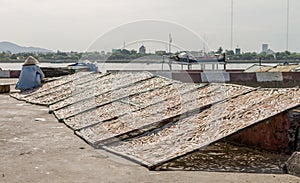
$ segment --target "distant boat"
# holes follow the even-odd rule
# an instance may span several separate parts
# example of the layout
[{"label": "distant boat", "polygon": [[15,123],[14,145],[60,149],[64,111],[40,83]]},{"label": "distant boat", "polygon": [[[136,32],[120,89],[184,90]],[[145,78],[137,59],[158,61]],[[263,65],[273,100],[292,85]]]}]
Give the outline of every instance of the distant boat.
[{"label": "distant boat", "polygon": [[42,70],[45,75],[45,77],[58,77],[71,74],[75,73],[75,70],[63,67],[41,67]]},{"label": "distant boat", "polygon": [[83,62],[76,62],[78,63],[71,64],[67,66],[69,69],[80,70],[89,70],[89,68],[87,64]]},{"label": "distant boat", "polygon": [[98,66],[94,63],[90,62],[92,61],[86,60],[85,61],[79,62],[72,64],[68,65],[67,67],[70,69],[84,71],[101,72],[98,70]]}]

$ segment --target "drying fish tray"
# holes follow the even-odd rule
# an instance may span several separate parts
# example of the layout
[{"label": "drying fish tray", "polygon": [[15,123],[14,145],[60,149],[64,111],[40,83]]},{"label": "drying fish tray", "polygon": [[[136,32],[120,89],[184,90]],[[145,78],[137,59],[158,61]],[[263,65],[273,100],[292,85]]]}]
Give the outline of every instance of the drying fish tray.
[{"label": "drying fish tray", "polygon": [[[129,113],[142,110],[146,107],[142,107],[126,102],[124,102],[123,99],[131,96],[138,95],[148,92],[150,92],[163,87],[167,86],[171,86],[170,84],[177,89],[178,94],[181,95],[190,91],[193,91],[204,86],[192,84],[168,83],[161,82],[161,83],[157,85],[157,88],[153,87],[148,88],[144,90],[139,91],[139,93],[134,93],[128,96],[123,97],[101,106],[97,106],[95,109],[87,110],[90,112],[78,113],[62,120],[68,126],[72,126],[72,130],[77,130],[94,124],[99,123],[105,120],[106,122],[110,118],[120,117]],[[167,106],[167,101],[159,101],[156,103],[149,103],[148,108],[152,105],[161,106]],[[129,110],[122,109],[122,105],[126,105]],[[118,103],[121,107],[120,109],[115,103]],[[165,78],[157,78],[161,81]],[[168,100],[174,100],[171,96]],[[158,110],[162,108],[157,107]],[[95,118],[96,115],[99,118]]]},{"label": "drying fish tray", "polygon": [[98,94],[94,96],[87,99],[82,100],[53,111],[55,115],[56,115],[58,119],[63,119],[68,118],[89,110],[94,109],[113,102],[116,101],[121,100],[130,96],[137,95],[135,94],[146,92],[160,88],[171,84],[173,83],[168,80],[163,80],[161,79],[157,80],[154,84],[156,85],[151,85],[151,87],[147,88],[143,87],[139,87],[140,90],[133,90],[136,89],[135,85],[139,86],[143,84],[143,81],[153,81],[148,79],[146,80],[141,80],[137,82],[127,85],[121,86],[113,90],[105,91],[104,93]]},{"label": "drying fish tray", "polygon": [[[257,105],[253,105],[243,111],[239,111],[232,119],[228,120],[228,116],[224,115],[219,119],[212,118],[212,121],[204,121],[205,118],[209,120],[208,112],[211,108],[203,111],[198,114],[180,120],[176,122],[143,134],[140,136],[100,147],[109,151],[139,162],[150,169],[154,169],[163,164],[174,160],[178,158],[194,152],[222,139],[241,131],[280,113],[284,112],[300,105],[300,93],[298,89],[291,89],[288,95],[283,95],[287,91],[282,91],[281,94],[276,94],[264,102],[260,101]],[[249,110],[254,110],[265,111],[264,115],[256,116],[247,122],[241,123],[244,119],[241,115],[244,114],[250,116]],[[274,102],[277,100],[286,100],[290,98],[290,103],[274,106]],[[240,98],[235,98],[233,103],[239,104]],[[267,105],[264,107],[257,109],[257,107]],[[219,103],[215,105],[225,105],[220,103]]]},{"label": "drying fish tray", "polygon": [[[123,99],[124,98],[129,97],[127,96],[123,96],[122,98],[111,100],[105,101],[105,100],[101,102],[99,103],[97,100],[93,99],[91,103],[91,101],[83,101],[74,105],[74,106],[69,107],[72,108],[68,111],[68,108],[61,109],[64,111],[54,111],[54,114],[58,120],[64,120],[84,113],[98,108],[118,101]],[[77,106],[81,106],[81,108],[76,108]],[[134,95],[136,94],[131,94]],[[58,115],[61,114],[63,115]],[[101,99],[99,100],[101,101]],[[124,103],[123,101],[122,103]],[[65,112],[66,110],[67,112]]]},{"label": "drying fish tray", "polygon": [[61,77],[53,81],[45,83],[42,87],[33,89],[18,93],[14,93],[10,94],[10,96],[19,100],[25,101],[29,103],[40,105],[46,105],[41,103],[40,103],[30,100],[30,97],[34,97],[36,95],[40,95],[40,93],[48,92],[49,90],[57,88],[69,83],[77,79],[87,77],[93,74],[94,73],[88,72],[77,72],[77,73],[70,75]]},{"label": "drying fish tray", "polygon": [[75,116],[62,120],[66,126],[67,126],[73,130],[77,130],[82,128],[96,123],[100,121],[106,121],[114,119],[118,116],[126,114],[131,112],[137,110],[137,107],[131,105],[116,101],[116,102],[111,103],[100,107]]},{"label": "drying fish tray", "polygon": [[154,76],[148,72],[136,73],[118,73],[99,75],[88,73],[77,73],[46,84],[42,87],[29,93],[10,95],[18,99],[41,105],[49,105],[55,116],[69,127],[74,130],[75,134],[96,148],[102,148],[143,165],[151,169],[158,169],[167,163],[193,153],[232,135],[254,126],[271,117],[296,107],[300,105],[300,88],[284,89],[261,89],[228,84],[208,84],[203,86],[178,82],[162,77]]},{"label": "drying fish tray", "polygon": [[[80,100],[85,100],[96,96],[106,92],[111,91],[116,88],[115,87],[111,85],[116,85],[119,83],[116,84],[115,81],[124,81],[124,79],[126,79],[131,75],[125,75],[127,76],[122,75],[118,75],[115,73],[116,74],[111,74],[108,76],[101,78],[101,80],[98,80],[94,83],[81,91],[69,96],[62,98],[58,101],[56,101],[50,104],[49,105],[51,111],[66,107],[67,105],[71,105],[72,103],[76,103],[82,101]],[[151,75],[145,75],[140,79],[148,79],[152,77]],[[121,87],[123,87],[123,84],[121,84]],[[139,82],[140,80],[136,81]],[[135,82],[135,80],[132,81]]]},{"label": "drying fish tray", "polygon": [[38,93],[36,93],[26,97],[27,100],[34,100],[42,98],[45,98],[56,93],[60,93],[65,91],[66,90],[72,90],[74,93],[77,89],[78,88],[85,88],[86,84],[88,84],[104,76],[103,74],[93,74],[86,75],[83,77],[81,77],[58,86],[50,88],[47,90],[42,91]]},{"label": "drying fish tray", "polygon": [[92,99],[92,98],[100,96],[106,93],[110,93],[114,95],[115,98],[117,98],[116,95],[120,93],[124,94],[127,92],[135,92],[135,91],[140,88],[134,88],[136,84],[139,87],[144,87],[145,91],[148,88],[153,88],[153,84],[154,86],[156,85],[160,86],[160,82],[162,81],[157,79],[159,78],[152,77],[141,80],[140,80],[134,83],[131,83],[127,85],[121,86],[113,90],[107,91],[103,93],[93,91],[94,93],[94,95],[93,95],[89,93],[88,94],[89,90],[85,90],[84,92],[77,94],[79,95],[74,95],[70,97],[66,98],[59,102],[49,106],[50,108],[50,110],[55,111],[60,110],[69,106],[77,103],[82,101]]},{"label": "drying fish tray", "polygon": [[[186,87],[185,92],[200,87],[199,85],[193,84],[184,84],[180,82],[176,82],[166,78],[158,76],[153,76],[136,82],[133,80],[126,85],[122,85],[118,87],[96,95],[80,101],[69,104],[64,101],[65,100],[61,101],[62,104],[66,104],[64,107],[58,106],[61,107],[53,111],[59,120],[62,120],[82,113],[99,107],[118,100],[123,100],[140,94],[158,90],[159,91],[161,90],[169,92],[167,90],[162,90],[166,87],[178,84],[177,88],[182,87],[182,88]],[[124,103],[131,103],[126,100]],[[140,76],[136,78],[141,78]]]},{"label": "drying fish tray", "polygon": [[[53,87],[49,87],[51,82],[47,85],[45,85],[37,90],[37,91],[27,95],[23,97],[24,100],[30,103],[42,105],[50,105],[82,92],[88,89],[98,88],[98,91],[101,87],[105,90],[110,90],[121,85],[125,85],[129,82],[133,82],[151,77],[153,75],[147,72],[135,74],[128,72],[123,73],[105,74],[77,74],[77,77],[73,76],[74,80],[71,80],[72,77],[67,77],[69,78],[68,82],[64,82],[65,79],[62,77],[61,81],[54,81],[60,86]],[[105,81],[106,78],[111,78],[107,81]],[[102,79],[106,82],[101,82]],[[119,83],[123,81],[125,83]],[[90,88],[86,87],[90,85]],[[81,76],[83,77],[78,77]]]},{"label": "drying fish tray", "polygon": [[[117,73],[107,76],[111,78],[107,80],[105,80],[106,77],[101,77],[105,79],[104,80],[104,82],[100,82],[95,83],[95,87],[91,87],[95,92],[100,91],[105,92],[111,90],[120,86],[125,85],[129,82],[134,82],[152,77],[153,76],[149,73],[142,73],[134,75],[131,73],[124,73],[120,74],[118,73]],[[46,97],[36,99],[35,102],[40,103],[44,103],[48,105],[58,102],[69,96],[71,96],[75,94],[83,91],[87,89],[85,88],[81,88],[81,91],[76,92],[77,87],[70,87],[68,90],[58,91],[50,95],[44,96]],[[81,85],[77,86],[80,87],[80,86]]]},{"label": "drying fish tray", "polygon": [[[190,95],[194,92],[188,92],[181,95],[174,96],[163,101],[149,106],[132,113],[121,116],[113,120],[93,124],[79,130],[75,133],[83,138],[85,138],[96,147],[105,143],[109,143],[115,140],[124,140],[124,139],[162,126],[168,123],[173,122],[179,119],[197,112],[209,107],[214,104],[219,102],[225,99],[229,99],[251,91],[253,90],[253,88],[237,86],[240,90],[236,95],[236,90],[232,90],[232,86],[226,85],[228,88],[225,93],[226,93],[225,97],[218,98],[213,94],[203,96],[203,94],[210,90],[214,90],[215,92],[216,86],[214,85],[203,87],[195,90],[198,95]],[[182,98],[187,98],[191,99],[186,102],[183,101]]]}]

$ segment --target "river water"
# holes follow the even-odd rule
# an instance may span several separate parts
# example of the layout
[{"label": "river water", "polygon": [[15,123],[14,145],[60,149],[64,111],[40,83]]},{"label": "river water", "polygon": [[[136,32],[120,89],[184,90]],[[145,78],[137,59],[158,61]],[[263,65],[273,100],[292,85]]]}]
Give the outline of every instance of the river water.
[{"label": "river water", "polygon": [[[169,65],[167,64],[155,63],[134,63],[130,62],[132,63],[98,63],[98,66],[101,71],[104,72],[107,70],[169,70]],[[236,70],[241,70],[246,69],[254,64],[255,63],[228,63],[226,67],[227,69]],[[22,66],[22,63],[0,63],[0,67],[4,70],[21,70]],[[65,67],[71,63],[40,63],[41,68],[42,67]],[[176,70],[187,69],[187,65],[172,64],[172,70]],[[202,68],[200,64],[194,64],[193,66],[192,64],[192,69],[198,70]],[[212,69],[212,65],[211,64],[207,64],[204,69]],[[215,70],[218,66],[218,69],[223,69],[223,65],[219,63],[217,67],[215,64]],[[267,64],[270,65],[277,65],[275,64]]]}]

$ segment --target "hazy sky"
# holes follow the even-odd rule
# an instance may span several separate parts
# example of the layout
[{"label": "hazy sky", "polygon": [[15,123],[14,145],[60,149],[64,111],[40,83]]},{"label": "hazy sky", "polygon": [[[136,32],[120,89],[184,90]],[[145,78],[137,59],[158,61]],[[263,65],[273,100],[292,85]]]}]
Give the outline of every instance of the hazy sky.
[{"label": "hazy sky", "polygon": [[[196,34],[201,38],[204,36],[209,48],[216,50],[220,45],[225,49],[230,49],[230,30],[231,0],[110,0],[0,0],[0,41],[9,41],[26,46],[37,46],[55,50],[72,51],[83,51],[89,49],[92,43],[104,37],[120,37],[120,40],[110,40],[115,45],[121,45],[125,42],[130,42],[141,39],[158,39],[168,42],[168,32],[172,32],[173,44],[177,43],[180,47],[184,43],[177,40],[184,38],[186,34]],[[268,43],[271,49],[278,51],[283,51],[286,47],[286,8],[287,0],[234,0],[234,29],[233,44],[235,48],[237,45],[244,51],[261,51],[261,43]],[[290,0],[289,50],[300,52],[300,0]],[[147,37],[137,37],[142,34],[143,29],[138,30],[138,26],[144,26],[136,24],[130,28],[127,27],[125,31],[114,31],[114,28],[122,30],[122,25],[134,25],[128,23],[145,20],[145,19],[166,22],[165,26],[161,28],[159,24],[147,27]],[[190,35],[186,35],[187,39],[183,47],[194,50],[199,50],[203,48],[203,44],[200,38],[199,45]],[[176,29],[181,30],[180,25],[191,30],[191,32],[179,31],[173,34],[172,30]],[[170,23],[167,22],[171,22],[175,27],[169,30],[166,29]],[[156,35],[151,38],[151,30]],[[131,35],[127,35],[128,31],[131,31]],[[105,49],[111,49],[108,45]],[[143,42],[147,47],[147,42]],[[132,37],[135,34],[137,38]]]}]

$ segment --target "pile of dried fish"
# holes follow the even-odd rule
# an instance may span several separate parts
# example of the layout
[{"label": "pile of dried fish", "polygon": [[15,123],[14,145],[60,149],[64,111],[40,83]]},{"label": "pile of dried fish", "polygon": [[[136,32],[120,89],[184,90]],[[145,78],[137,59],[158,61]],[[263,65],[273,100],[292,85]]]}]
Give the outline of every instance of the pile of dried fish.
[{"label": "pile of dried fish", "polygon": [[76,92],[71,95],[72,96],[67,96],[61,100],[55,103],[49,105],[49,107],[51,111],[60,109],[72,104],[91,98],[97,95],[97,91],[103,87],[100,85],[92,85],[94,86],[90,86],[81,90],[81,92]]},{"label": "pile of dried fish", "polygon": [[82,78],[89,77],[94,74],[90,72],[78,72],[74,74],[61,77],[59,79],[43,84],[43,87],[39,88],[38,90],[31,94],[39,93],[45,91],[47,91],[52,88],[63,85],[70,82],[77,80],[81,80]]},{"label": "pile of dried fish", "polygon": [[171,84],[171,82],[172,81],[161,78],[151,78],[153,79],[144,80],[140,82],[120,88],[115,90],[100,94],[96,91],[96,95],[93,96],[95,97],[90,97],[89,99],[81,101],[57,110],[54,112],[56,116],[60,119],[76,114],[80,112],[103,104],[109,102],[111,102],[118,99],[141,92],[144,92],[152,89],[159,88],[165,85]]},{"label": "pile of dried fish", "polygon": [[98,121],[93,121],[95,125],[83,128],[76,133],[84,138],[91,143],[95,143],[99,141],[103,141],[118,135],[126,133],[152,123],[157,122],[175,115],[181,111],[180,99],[178,97],[174,97],[160,103],[153,105],[147,107],[142,109],[138,109],[133,111],[125,111],[119,115],[117,119],[112,119],[116,113],[112,116],[110,116],[112,120],[104,122],[102,122],[97,118]]},{"label": "pile of dried fish", "polygon": [[110,85],[115,79],[119,79],[121,76],[122,75],[117,75],[116,73],[114,74],[108,74],[102,75],[97,79],[93,81],[86,86],[82,86],[83,90],[77,91],[72,95],[70,96],[65,96],[67,97],[60,99],[62,100],[51,105],[50,106],[50,110],[55,110],[63,107],[70,104],[77,102],[96,95],[98,91],[99,92],[103,92],[107,90],[107,85]]},{"label": "pile of dried fish", "polygon": [[[108,146],[108,149],[143,161],[143,163],[149,166],[157,165],[176,157],[201,148],[248,126],[270,117],[278,113],[293,107],[300,105],[300,89],[283,89],[281,90],[273,90],[268,97],[261,100],[257,100],[257,103],[247,106],[247,108],[240,109],[244,104],[243,98],[252,98],[251,95],[256,96],[256,91],[249,93],[247,97],[242,96],[235,98],[223,103],[219,103],[208,109],[203,111],[198,114],[182,119],[163,128],[155,130],[145,135],[112,145]],[[237,108],[236,112],[231,110]],[[219,118],[215,118],[216,114]],[[231,106],[226,109],[226,106]]]},{"label": "pile of dried fish", "polygon": [[60,86],[63,86],[59,88],[55,88],[55,90],[51,90],[45,91],[45,94],[41,93],[39,95],[35,95],[36,97],[34,98],[39,98],[42,96],[47,96],[64,91],[65,90],[72,90],[73,94],[74,95],[82,92],[86,90],[91,87],[95,86],[98,82],[103,80],[102,78],[108,75],[104,74],[106,75],[100,74],[92,74],[87,77],[81,78],[67,83],[63,85]]},{"label": "pile of dried fish", "polygon": [[125,104],[121,102],[114,102],[109,104],[108,104],[92,110],[64,119],[64,123],[68,126],[75,130],[92,125],[101,121],[103,121],[108,120],[121,115],[129,113],[133,111],[137,110],[137,107],[127,104]]},{"label": "pile of dried fish", "polygon": [[179,96],[187,92],[190,92],[200,87],[196,85],[185,84],[181,83],[174,83],[171,85],[165,86],[157,89],[131,96],[121,101],[135,105],[141,107],[139,108],[145,107],[152,104],[160,102],[172,97]]},{"label": "pile of dried fish", "polygon": [[[90,73],[91,74],[86,74],[81,77],[77,77],[75,78],[77,79],[66,82],[61,82],[63,83],[55,87],[52,87],[48,88],[47,85],[49,83],[44,84],[47,86],[40,87],[44,90],[43,91],[39,91],[40,89],[37,90],[40,92],[34,92],[29,95],[25,96],[24,99],[25,100],[32,103],[42,104],[46,105],[49,104],[46,99],[49,97],[50,98],[52,98],[53,95],[60,94],[63,92],[65,92],[62,94],[66,94],[66,91],[70,92],[74,92],[80,90],[81,87],[81,91],[84,86],[81,86],[81,85],[92,81],[98,77],[102,76],[98,74],[94,74]],[[63,78],[59,80],[64,80]],[[62,96],[61,94],[60,96],[56,96],[58,97]],[[44,89],[47,88],[49,89]]]},{"label": "pile of dried fish", "polygon": [[30,93],[16,94],[14,97],[38,104],[48,104],[58,119],[62,119],[65,124],[74,130],[77,134],[96,147],[101,146],[108,150],[136,160],[149,167],[156,167],[176,158],[203,148],[227,136],[291,108],[300,105],[300,89],[296,88],[290,89],[257,89],[243,86],[226,84],[211,84],[203,86],[176,82],[165,78],[154,76],[147,72],[134,73],[126,72],[102,75],[96,74],[84,73],[63,77],[59,80],[45,84],[42,88]]},{"label": "pile of dried fish", "polygon": [[48,91],[50,89],[58,87],[67,83],[73,81],[82,77],[85,77],[90,75],[92,73],[88,72],[77,72],[77,73],[70,75],[64,76],[60,78],[50,82],[43,84],[43,87],[41,87],[37,89],[28,90],[20,93],[12,93],[11,96],[20,100],[25,100],[25,97],[27,97],[38,94],[42,92]]},{"label": "pile of dried fish", "polygon": [[270,72],[290,72],[296,68],[300,66],[297,64],[293,64],[295,65],[278,65],[275,67],[267,71]]},{"label": "pile of dried fish", "polygon": [[[114,88],[134,82],[152,77],[152,75],[146,72],[140,73],[121,72],[119,73],[109,74],[108,76],[104,76],[99,74],[86,74],[81,77],[75,77],[76,79],[65,82],[66,79],[60,79],[64,81],[64,82],[60,82],[60,86],[50,89],[51,88],[46,89],[47,85],[42,87],[42,89],[27,96],[23,99],[29,102],[38,104],[49,105],[57,102],[61,100],[77,94],[82,92],[85,90],[93,90],[93,86],[102,85],[102,87],[97,87],[97,90],[100,90],[100,88],[104,88],[105,92],[113,89]],[[102,81],[94,82],[99,78],[103,78]]]},{"label": "pile of dried fish", "polygon": [[[81,93],[85,90],[90,90],[95,94],[99,93],[106,92],[113,89],[118,87],[123,86],[131,82],[135,82],[146,79],[151,77],[153,76],[148,73],[144,73],[133,75],[132,73],[128,73],[124,72],[125,73],[118,73],[112,74],[106,77],[104,76],[102,80],[103,81],[98,81],[95,85],[89,88],[84,88],[84,87],[79,91],[77,91],[77,93]],[[75,88],[71,88],[71,90],[67,90],[62,92],[58,92],[54,94],[56,98],[52,99],[54,98],[48,97],[46,103],[49,104],[54,103],[74,94],[77,94],[73,92],[79,89]],[[36,102],[46,102],[43,100],[39,100]]]},{"label": "pile of dried fish", "polygon": [[[220,100],[241,94],[243,92],[248,92],[250,88],[246,87],[225,85],[225,87],[220,87],[222,88],[221,92],[224,93],[224,97],[215,97],[219,95],[214,93],[214,92],[218,93],[219,91],[215,85],[207,86],[206,87],[200,88],[192,92],[183,93],[181,92],[185,92],[184,86],[183,88],[177,87],[179,92],[168,92],[168,99],[164,100],[154,105],[147,105],[149,106],[139,110],[123,116],[121,116],[114,120],[108,121],[104,123],[99,123],[93,127],[81,129],[77,134],[81,136],[91,143],[102,142],[106,140],[122,134],[125,134],[137,129],[141,130],[145,127],[149,128],[149,125],[153,125],[155,127],[163,121],[185,113],[190,111],[199,110]],[[161,96],[157,95],[151,95],[152,99]],[[170,86],[166,86],[169,87],[169,91],[172,91]],[[149,93],[146,93],[141,95],[144,96]],[[152,102],[156,100],[148,100]],[[209,93],[209,96],[204,94]],[[153,92],[157,93],[155,89]],[[239,90],[235,89],[239,87]],[[169,120],[170,123],[173,120]]]},{"label": "pile of dried fish", "polygon": [[[95,84],[98,84],[91,87],[90,87],[84,91],[60,101],[52,105],[50,105],[50,110],[56,110],[61,108],[67,105],[70,105],[82,100],[87,99],[93,96],[96,96],[104,92],[103,88],[104,89],[103,85],[108,82],[102,81],[105,79],[106,81],[115,75],[112,74],[111,76],[108,76],[95,81]],[[145,87],[147,88],[152,86],[150,85],[154,85],[158,84],[159,85],[160,80],[157,78],[150,78],[150,79],[143,81],[138,85],[134,86],[137,87]],[[118,90],[111,91],[115,93],[116,91],[118,94],[120,89],[116,89]],[[130,87],[126,87],[124,88],[128,88]],[[136,91],[136,89],[133,90]],[[126,93],[126,91],[123,92]]]},{"label": "pile of dried fish", "polygon": [[[78,113],[81,110],[79,105],[76,109],[75,108],[71,111],[65,112],[62,116],[65,114],[72,116],[71,118],[67,116],[64,122],[68,125],[73,127],[71,128],[82,128],[88,125],[101,122],[101,121],[120,116],[127,114],[129,112],[134,112],[135,109],[141,111],[143,109],[135,105],[131,105],[129,109],[133,110],[121,110],[117,107],[111,107],[111,105],[115,105],[114,101],[112,104],[102,106],[96,110],[92,110],[87,113],[77,115],[69,115],[77,112],[72,111],[77,110]],[[174,83],[172,86],[177,89],[177,96],[168,99],[164,101],[160,101],[155,105],[149,102],[148,106],[154,105],[152,107],[148,107],[145,111],[151,112],[154,114],[164,110],[163,107],[170,108],[180,104],[181,100],[180,99],[182,94],[186,94],[187,91],[196,89],[200,86],[193,84],[181,84],[179,88],[179,83]],[[144,81],[134,85],[128,87],[120,88],[120,91],[116,90],[116,92],[122,94],[128,91],[130,95],[137,92],[142,93],[152,89],[159,88],[170,83],[163,78],[152,78],[154,79]],[[88,106],[90,102],[93,106],[97,104],[93,101],[91,101],[86,103]],[[108,111],[114,115],[107,115],[106,112]],[[120,103],[127,104],[126,100]],[[88,119],[84,120],[86,117],[84,116],[88,116]],[[106,116],[105,118],[101,118],[100,116]],[[120,99],[120,95],[115,95],[119,96]],[[175,94],[172,95],[175,96]],[[110,116],[110,118],[107,117]]]}]

